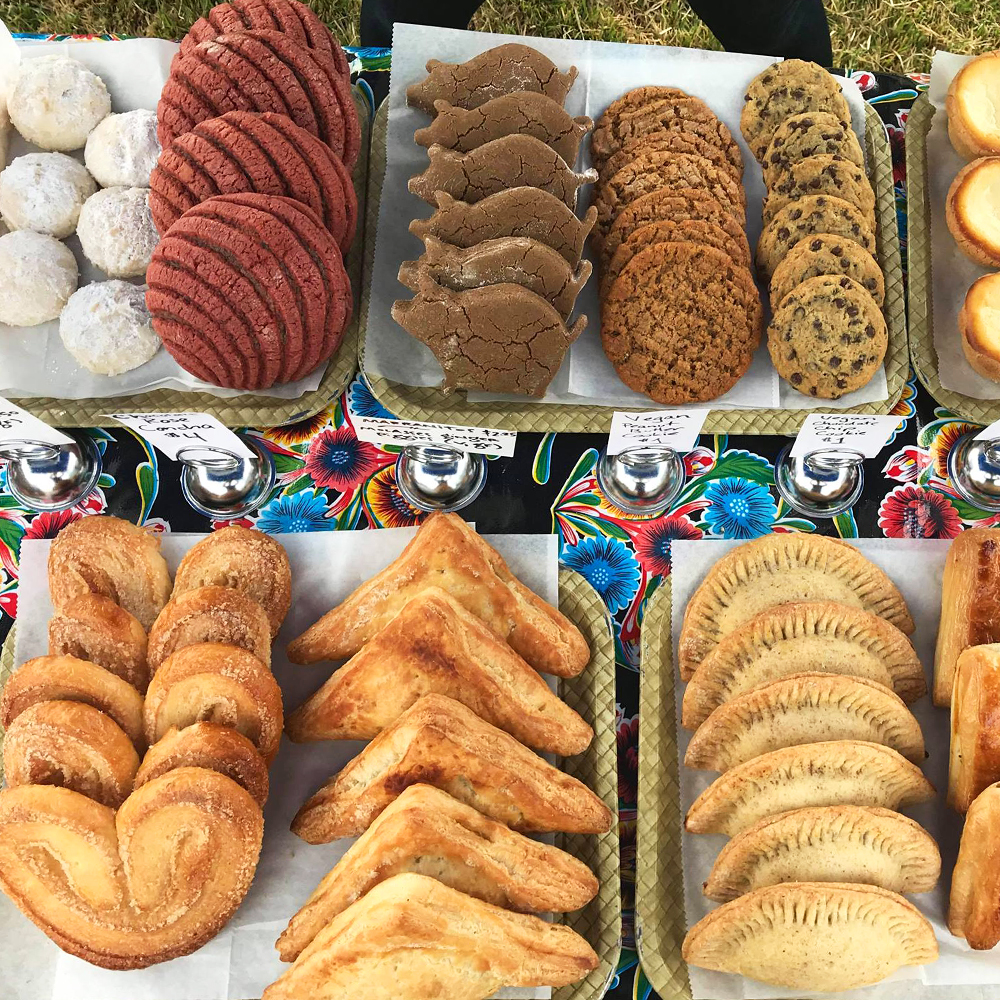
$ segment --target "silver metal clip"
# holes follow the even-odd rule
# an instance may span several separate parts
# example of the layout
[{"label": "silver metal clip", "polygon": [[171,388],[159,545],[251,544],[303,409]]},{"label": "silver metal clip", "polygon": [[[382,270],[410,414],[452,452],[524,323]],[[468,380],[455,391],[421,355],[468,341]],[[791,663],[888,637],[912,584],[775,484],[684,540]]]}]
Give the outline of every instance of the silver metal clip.
[{"label": "silver metal clip", "polygon": [[628,512],[641,515],[656,515],[669,508],[682,489],[684,481],[684,465],[678,453],[674,449],[643,446],[627,449],[616,455],[602,454],[597,467],[597,481],[604,495],[615,505]]},{"label": "silver metal clip", "polygon": [[420,510],[448,512],[460,510],[473,502],[481,493],[486,481],[486,461],[483,455],[471,453],[448,447],[428,444],[406,446],[397,459],[396,476],[400,491],[408,503]]},{"label": "silver metal clip", "polygon": [[83,432],[68,431],[74,443],[61,445],[31,440],[3,442],[0,446],[0,459],[7,459],[7,487],[21,506],[37,511],[61,511],[77,505],[89,495],[97,485],[102,469],[102,459],[100,450],[94,440]]},{"label": "silver metal clip", "polygon": [[992,512],[1000,511],[1000,439],[976,440],[977,430],[963,435],[955,444],[948,455],[948,473],[957,493],[966,501],[981,510]]},{"label": "silver metal clip", "polygon": [[203,515],[218,520],[229,520],[243,516],[259,508],[266,500],[275,482],[275,469],[272,455],[255,437],[244,434],[238,435],[254,454],[250,459],[224,449],[193,446],[182,448],[177,454],[177,458],[184,466],[181,476],[181,488],[184,498],[191,507]]},{"label": "silver metal clip", "polygon": [[797,511],[811,517],[831,519],[854,505],[861,496],[864,483],[864,454],[853,449],[823,448],[814,450],[801,458],[794,458],[790,455],[792,446],[788,445],[781,451],[775,464],[775,483],[780,496]]}]

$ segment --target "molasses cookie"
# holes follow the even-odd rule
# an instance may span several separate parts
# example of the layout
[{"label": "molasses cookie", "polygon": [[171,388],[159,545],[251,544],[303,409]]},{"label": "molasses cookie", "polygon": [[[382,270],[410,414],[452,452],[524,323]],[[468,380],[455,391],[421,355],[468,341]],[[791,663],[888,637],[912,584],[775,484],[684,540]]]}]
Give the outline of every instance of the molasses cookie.
[{"label": "molasses cookie", "polygon": [[806,280],[790,292],[775,311],[767,332],[768,350],[779,375],[804,395],[826,399],[836,399],[869,383],[882,362],[888,345],[887,327],[881,311],[869,293],[849,277],[817,276]]},{"label": "molasses cookie", "polygon": [[857,137],[849,124],[839,119],[837,115],[829,112],[808,112],[790,116],[775,130],[762,162],[765,185],[770,188],[789,166],[805,158],[817,155],[838,155],[864,167],[864,155]]},{"label": "molasses cookie", "polygon": [[736,183],[742,183],[742,162],[735,166],[720,146],[693,132],[673,130],[661,130],[641,135],[629,141],[616,153],[601,164],[598,183],[603,183],[642,153],[656,153],[663,152],[692,154],[705,158],[718,168],[727,171]]},{"label": "molasses cookie", "polygon": [[881,308],[885,297],[884,277],[877,261],[864,247],[848,239],[830,234],[822,233],[801,240],[792,247],[774,272],[770,284],[770,297],[772,309],[776,309],[790,291],[809,278],[822,275],[850,277],[863,286]]},{"label": "molasses cookie", "polygon": [[845,200],[856,206],[864,215],[873,230],[875,200],[874,191],[862,167],[849,160],[833,155],[824,154],[807,158],[790,165],[770,189],[763,207],[763,216],[765,224],[784,206],[806,195],[826,194]]}]

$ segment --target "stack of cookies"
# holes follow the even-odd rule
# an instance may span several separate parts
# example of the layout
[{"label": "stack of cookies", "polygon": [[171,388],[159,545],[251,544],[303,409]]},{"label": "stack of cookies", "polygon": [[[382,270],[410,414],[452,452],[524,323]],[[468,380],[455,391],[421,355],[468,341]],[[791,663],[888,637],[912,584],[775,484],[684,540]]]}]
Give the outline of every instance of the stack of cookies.
[{"label": "stack of cookies", "polygon": [[759,296],[750,269],[750,252],[745,233],[746,199],[742,184],[743,158],[728,129],[704,102],[674,87],[652,86],[634,89],[612,103],[599,119],[592,140],[592,157],[599,174],[595,200],[597,219],[594,239],[600,263],[603,347],[624,383],[663,404],[711,400],[728,391],[748,368],[761,331],[762,314]]},{"label": "stack of cookies", "polygon": [[582,223],[575,214],[579,189],[596,178],[596,171],[574,172],[581,141],[594,125],[589,117],[570,117],[563,104],[578,74],[575,66],[562,73],[545,55],[525,45],[506,43],[458,65],[428,61],[428,77],[407,89],[407,103],[433,116],[432,124],[416,131],[415,142],[428,148],[429,166],[409,181],[409,190],[437,209],[429,219],[414,220],[410,230],[425,243],[422,256],[401,266],[398,278],[416,297],[393,303],[392,316],[402,327],[432,350],[445,372],[444,388],[502,392],[537,397],[543,395],[572,343],[586,327],[586,317],[569,321],[579,293],[591,273],[591,264],[581,260],[584,240],[594,221],[593,209]]},{"label": "stack of cookies", "polygon": [[804,395],[834,400],[867,384],[881,365],[887,346],[887,328],[881,311],[885,293],[883,273],[875,257],[875,196],[865,171],[863,151],[851,127],[851,112],[835,78],[816,64],[789,59],[768,68],[749,84],[741,119],[742,134],[762,167],[767,194],[763,206],[763,229],[756,253],[758,273],[769,282],[773,318],[768,331],[768,350],[781,377]]}]

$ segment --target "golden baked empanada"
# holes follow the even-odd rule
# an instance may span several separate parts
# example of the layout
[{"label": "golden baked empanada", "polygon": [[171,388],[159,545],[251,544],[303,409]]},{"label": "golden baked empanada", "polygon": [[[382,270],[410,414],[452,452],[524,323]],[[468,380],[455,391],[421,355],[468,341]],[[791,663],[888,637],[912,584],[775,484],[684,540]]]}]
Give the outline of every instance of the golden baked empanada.
[{"label": "golden baked empanada", "polygon": [[936,841],[916,821],[889,809],[851,805],[806,807],[766,817],[738,834],[723,847],[704,886],[704,895],[722,903],[760,888],[787,882],[837,882],[871,884],[899,893],[922,893],[935,888],[942,864]]},{"label": "golden baked empanada", "polygon": [[902,966],[935,962],[939,951],[932,926],[914,906],[898,894],[868,885],[798,882],[761,888],[715,909],[688,931],[682,947],[682,956],[689,964],[716,971],[739,974],[772,985],[810,992],[844,991],[879,982]]},{"label": "golden baked empanada", "polygon": [[510,645],[535,669],[560,676],[575,676],[585,668],[591,655],[583,635],[567,618],[528,589],[510,571],[502,557],[457,514],[431,514],[396,561],[361,586],[288,646],[288,658],[296,664],[343,659],[354,655],[390,621],[411,597],[432,585],[446,590]]},{"label": "golden baked empanada", "polygon": [[957,859],[952,876],[948,923],[949,931],[957,937],[964,937],[972,949],[991,950],[1000,940],[1000,784],[994,784],[980,792],[967,811]]},{"label": "golden baked empanada", "polygon": [[888,576],[848,543],[822,536],[802,533],[768,534],[731,550],[713,566],[689,602],[684,616],[679,643],[679,665],[682,678],[687,680],[712,649],[737,626],[770,607],[791,602],[812,601],[831,601],[861,608],[884,618],[909,635],[915,627],[903,598]]},{"label": "golden baked empanada", "polygon": [[1000,717],[1000,644],[969,647],[957,659],[951,703],[951,729],[948,798],[948,805],[963,814],[983,789],[1000,779],[1000,729],[997,722]]},{"label": "golden baked empanada", "polygon": [[592,728],[553,693],[546,682],[515,651],[445,591],[433,586],[409,599],[397,616],[287,719],[286,731],[294,742],[327,739],[371,739],[393,722],[422,695],[435,692],[459,700],[486,721],[508,732],[527,746],[565,756],[581,753],[594,737]]},{"label": "golden baked empanada", "polygon": [[920,724],[898,696],[878,682],[834,674],[802,673],[783,677],[754,689],[718,707],[695,732],[688,745],[684,760],[687,767],[724,771],[770,751],[801,744],[839,740],[859,740],[887,745],[918,764],[926,757]]},{"label": "golden baked empanada", "polygon": [[733,836],[765,817],[789,810],[812,806],[847,804],[879,806],[893,809],[928,800],[934,796],[934,788],[918,767],[890,748],[867,742],[847,740],[807,744],[779,749],[752,759],[722,774],[697,798],[688,811],[684,827],[691,833],[722,833]]},{"label": "golden baked empanada", "polygon": [[587,786],[552,766],[509,735],[481,720],[468,707],[441,695],[425,695],[386,729],[306,802],[293,820],[292,831],[310,843],[326,843],[338,837],[361,835],[379,813],[409,785],[423,783],[435,785],[466,804],[520,832],[604,832],[610,828],[613,814]]},{"label": "golden baked empanada", "polygon": [[421,874],[400,874],[381,883],[325,926],[284,975],[264,991],[262,1000],[360,1000],[394,1000],[441,997],[451,1000],[483,1000],[502,987],[565,986],[581,979],[598,966],[598,958],[587,942],[569,927],[494,907]]},{"label": "golden baked empanada", "polygon": [[684,691],[681,721],[686,728],[697,728],[717,706],[751,689],[785,675],[803,672],[819,672],[864,677],[890,687],[908,703],[926,694],[927,686],[921,664],[908,638],[889,622],[862,609],[827,601],[784,604],[764,611],[742,624],[725,637],[704,657]]},{"label": "golden baked empanada", "polygon": [[561,850],[518,834],[432,786],[411,785],[375,819],[367,831],[355,842],[291,920],[276,945],[283,961],[293,961],[330,921],[375,886],[396,875],[410,871],[431,876],[449,886],[491,904],[519,912],[564,912],[579,909],[592,899],[600,885],[586,865]]}]

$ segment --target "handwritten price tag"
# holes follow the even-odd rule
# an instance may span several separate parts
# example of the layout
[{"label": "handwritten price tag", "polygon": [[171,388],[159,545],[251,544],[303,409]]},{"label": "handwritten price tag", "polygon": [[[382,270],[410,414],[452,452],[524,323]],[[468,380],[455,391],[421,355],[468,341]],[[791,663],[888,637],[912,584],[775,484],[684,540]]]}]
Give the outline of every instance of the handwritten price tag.
[{"label": "handwritten price tag", "polygon": [[843,413],[814,413],[807,417],[795,440],[791,453],[792,458],[803,458],[812,452],[821,449],[839,449],[860,452],[867,458],[874,458],[882,449],[895,429],[899,426],[900,417],[892,415],[874,415]]},{"label": "handwritten price tag", "polygon": [[177,460],[178,452],[184,449],[196,449],[200,452],[209,451],[219,451],[228,452],[243,458],[254,457],[252,452],[235,433],[227,428],[215,417],[205,413],[190,412],[186,413],[118,413],[106,414],[138,434],[173,461]]},{"label": "handwritten price tag", "polygon": [[0,443],[37,442],[56,445],[73,444],[73,439],[52,427],[6,399],[0,396]]},{"label": "handwritten price tag", "polygon": [[360,440],[375,444],[389,444],[399,446],[431,444],[450,447],[464,452],[509,457],[514,454],[517,432],[504,430],[391,419],[358,415],[352,412],[351,416],[356,436]]},{"label": "handwritten price tag", "polygon": [[690,452],[695,446],[710,409],[686,409],[657,411],[638,413],[614,412],[607,450],[611,456],[633,448],[646,447],[668,447],[681,454]]}]

